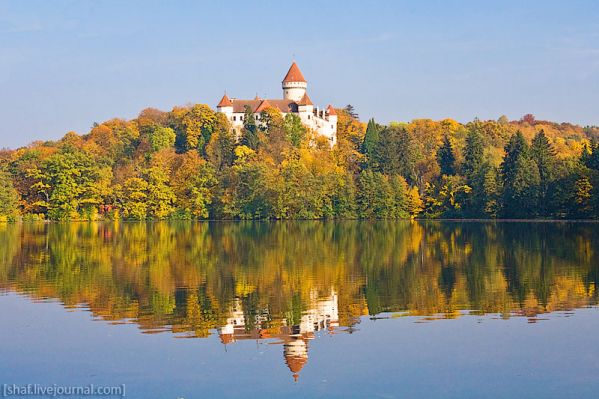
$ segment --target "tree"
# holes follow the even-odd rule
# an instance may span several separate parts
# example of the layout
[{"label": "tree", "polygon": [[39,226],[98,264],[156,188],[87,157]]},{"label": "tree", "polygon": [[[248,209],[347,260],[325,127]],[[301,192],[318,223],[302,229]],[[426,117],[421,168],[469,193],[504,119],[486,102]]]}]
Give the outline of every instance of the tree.
[{"label": "tree", "polygon": [[349,104],[345,106],[344,109],[351,118],[357,120],[359,119],[359,117],[354,108],[351,104]]},{"label": "tree", "polygon": [[171,125],[177,134],[177,138],[176,142],[179,152],[194,150],[198,150],[202,155],[205,154],[205,147],[208,142],[213,131],[216,118],[216,114],[208,105],[202,104],[197,104],[189,108],[175,108],[171,113]]},{"label": "tree", "polygon": [[367,155],[367,160],[370,167],[375,166],[376,149],[380,140],[379,127],[376,123],[374,119],[370,119],[368,123],[361,149],[363,154]]},{"label": "tree", "polygon": [[535,116],[531,114],[526,114],[521,118],[521,122],[526,123],[530,125],[534,125],[536,122]]},{"label": "tree", "polygon": [[151,149],[155,152],[163,149],[172,147],[175,144],[176,134],[173,129],[166,127],[157,126],[150,132],[149,137],[149,141]]},{"label": "tree", "polygon": [[549,216],[553,204],[552,203],[549,190],[555,177],[555,170],[556,154],[554,149],[547,138],[543,130],[540,130],[535,136],[532,141],[530,152],[532,158],[535,162],[538,169],[540,183],[538,197],[539,195],[539,215],[544,216]]},{"label": "tree", "polygon": [[175,210],[174,205],[176,201],[176,197],[169,183],[170,168],[163,164],[158,164],[152,166],[145,171],[147,186],[147,210],[148,216],[157,219],[164,219],[170,216]]},{"label": "tree", "polygon": [[464,162],[461,169],[463,174],[467,179],[467,183],[471,184],[481,167],[484,161],[484,146],[482,138],[480,134],[476,128],[474,128],[469,130],[466,139],[466,143],[464,151]]},{"label": "tree", "polygon": [[4,170],[0,169],[0,222],[5,221],[14,221],[18,215],[18,208],[19,196],[13,185],[10,175]]},{"label": "tree", "polygon": [[593,212],[592,199],[592,195],[593,187],[588,177],[584,176],[575,181],[575,216],[582,219],[588,218],[592,216]]},{"label": "tree", "polygon": [[379,143],[376,150],[376,161],[379,166],[381,172],[388,175],[398,174],[404,177],[410,183],[415,183],[417,176],[416,177],[415,165],[418,156],[413,136],[402,126],[391,126],[386,128],[381,132]]},{"label": "tree", "polygon": [[405,219],[410,217],[409,199],[408,197],[409,187],[406,181],[402,176],[398,175],[394,175],[390,180],[391,188],[393,195],[393,202],[394,200],[393,208],[391,216],[398,219]]},{"label": "tree", "polygon": [[110,188],[109,183],[112,174],[110,170],[101,167],[86,153],[67,145],[60,151],[43,162],[40,168],[31,171],[37,180],[35,187],[45,195],[45,201],[42,205],[47,209],[48,218],[54,220],[88,219],[94,215],[97,210],[97,206],[103,202],[103,198],[109,195]]},{"label": "tree", "polygon": [[119,193],[123,217],[128,219],[145,220],[147,216],[148,209],[147,198],[148,183],[143,179],[138,177],[134,177],[126,180],[122,189]]},{"label": "tree", "polygon": [[263,162],[256,158],[256,153],[250,148],[244,146],[240,146],[235,149],[236,156],[236,160],[230,171],[227,187],[224,191],[222,200],[224,215],[231,218],[246,219],[265,219],[274,217],[274,205],[277,192],[273,192],[274,182],[273,169]]},{"label": "tree", "polygon": [[306,127],[302,123],[298,115],[289,113],[284,116],[284,127],[287,137],[287,138],[292,145],[297,148],[300,146],[305,139],[307,131]]},{"label": "tree", "polygon": [[206,151],[207,157],[217,172],[221,172],[233,164],[234,156],[235,138],[230,126],[224,114],[218,113],[215,129],[207,146]]},{"label": "tree", "polygon": [[539,170],[537,165],[530,155],[530,150],[521,132],[518,131],[510,140],[505,149],[506,154],[501,166],[501,170],[503,182],[502,211],[503,216],[516,218],[533,217],[537,215],[539,194],[538,188],[540,181]]},{"label": "tree", "polygon": [[441,175],[454,175],[456,172],[455,166],[456,158],[454,152],[453,145],[448,135],[445,135],[443,139],[443,144],[439,149],[437,153],[437,161],[441,170]]},{"label": "tree", "polygon": [[246,105],[244,109],[244,126],[242,132],[240,143],[245,146],[251,149],[256,150],[258,147],[259,141],[257,124],[253,113],[250,107]]},{"label": "tree", "polygon": [[417,216],[421,213],[424,208],[424,203],[421,198],[417,187],[413,186],[408,190],[407,195],[407,208],[408,212],[412,218]]},{"label": "tree", "polygon": [[459,218],[463,216],[462,209],[466,201],[467,196],[471,192],[471,188],[465,184],[464,180],[461,176],[443,175],[439,181],[434,184],[428,183],[425,198],[425,207],[424,212],[427,217],[432,218]]}]

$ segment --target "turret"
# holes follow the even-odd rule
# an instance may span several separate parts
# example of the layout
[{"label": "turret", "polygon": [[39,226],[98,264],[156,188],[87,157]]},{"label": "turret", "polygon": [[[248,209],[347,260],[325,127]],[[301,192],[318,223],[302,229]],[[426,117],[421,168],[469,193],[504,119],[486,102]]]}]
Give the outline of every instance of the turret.
[{"label": "turret", "polygon": [[303,98],[306,92],[307,86],[307,82],[303,76],[299,68],[294,61],[282,82],[283,94],[284,99],[293,101],[298,102]]},{"label": "turret", "polygon": [[233,113],[233,103],[226,94],[226,92],[220,101],[217,106],[217,112],[221,112],[225,114],[230,115]]}]

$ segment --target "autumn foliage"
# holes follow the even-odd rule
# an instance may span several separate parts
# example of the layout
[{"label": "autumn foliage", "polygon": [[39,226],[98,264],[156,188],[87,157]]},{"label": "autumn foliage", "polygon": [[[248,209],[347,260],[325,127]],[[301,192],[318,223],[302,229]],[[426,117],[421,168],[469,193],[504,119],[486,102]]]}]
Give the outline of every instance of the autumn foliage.
[{"label": "autumn foliage", "polygon": [[538,121],[531,114],[512,122],[503,117],[496,121],[474,121],[464,124],[448,119],[437,121],[422,119],[382,126],[372,120],[367,124],[360,121],[351,107],[339,109],[337,142],[332,148],[327,140],[306,129],[294,114],[283,115],[275,109],[267,109],[256,118],[249,114],[241,131],[234,131],[225,116],[202,104],[173,108],[170,113],[148,108],[132,120],[113,119],[93,126],[90,132],[81,136],[71,131],[58,141],[36,142],[26,147],[0,152],[0,220],[180,219],[280,219],[452,217],[493,218],[596,218],[599,214],[599,161],[598,128]]}]

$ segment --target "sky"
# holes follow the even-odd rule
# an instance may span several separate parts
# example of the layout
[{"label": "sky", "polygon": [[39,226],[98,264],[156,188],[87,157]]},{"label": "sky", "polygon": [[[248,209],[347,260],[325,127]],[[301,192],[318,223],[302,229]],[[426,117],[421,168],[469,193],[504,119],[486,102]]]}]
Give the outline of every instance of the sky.
[{"label": "sky", "polygon": [[270,1],[168,1],[0,0],[0,147],[16,148],[37,140],[57,139],[69,131],[86,134],[94,123],[117,117],[131,119],[147,106],[167,110],[179,104],[204,103],[215,106],[225,91],[236,98],[283,97],[280,84],[292,60],[296,60],[308,82],[308,93],[317,106],[353,104],[361,119],[375,118],[380,123],[426,118],[439,119],[450,117],[465,123],[473,118],[496,119],[503,114],[514,120],[530,112],[540,119],[599,126],[599,1],[347,1],[278,2]]}]

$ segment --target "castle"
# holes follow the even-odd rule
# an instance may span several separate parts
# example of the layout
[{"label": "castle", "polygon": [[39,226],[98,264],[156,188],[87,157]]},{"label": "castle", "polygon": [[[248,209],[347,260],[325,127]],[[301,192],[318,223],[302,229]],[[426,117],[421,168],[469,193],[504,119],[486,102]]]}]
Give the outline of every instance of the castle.
[{"label": "castle", "polygon": [[332,146],[336,142],[337,122],[337,116],[334,109],[330,104],[325,110],[314,106],[307,93],[307,83],[297,64],[293,62],[282,82],[283,99],[262,99],[257,96],[252,100],[246,100],[230,98],[225,94],[217,105],[217,111],[225,114],[231,123],[234,130],[239,134],[244,124],[246,105],[254,115],[256,122],[260,124],[260,113],[267,108],[271,107],[279,110],[283,116],[289,113],[297,114],[301,121],[306,127],[327,138]]}]

